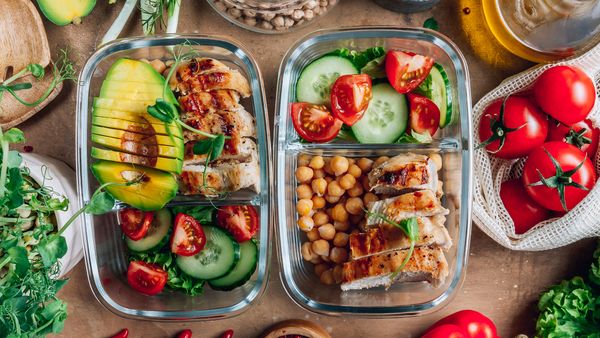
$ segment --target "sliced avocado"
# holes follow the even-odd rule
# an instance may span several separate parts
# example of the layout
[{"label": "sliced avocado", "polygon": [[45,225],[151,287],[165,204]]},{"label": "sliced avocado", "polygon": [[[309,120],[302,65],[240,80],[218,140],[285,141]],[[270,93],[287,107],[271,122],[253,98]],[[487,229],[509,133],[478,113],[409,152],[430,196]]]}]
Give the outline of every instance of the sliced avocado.
[{"label": "sliced avocado", "polygon": [[92,125],[91,132],[93,134],[130,141],[142,143],[154,142],[148,139],[155,139],[157,145],[164,145],[178,147],[184,147],[184,143],[182,139],[177,137],[173,137],[166,135],[149,135],[137,133],[132,132],[123,130],[115,129]]},{"label": "sliced avocado", "polygon": [[112,110],[108,110],[103,108],[94,108],[93,112],[93,116],[97,116],[101,117],[112,118],[129,121],[140,123],[160,124],[164,125],[165,123],[157,119],[146,113],[138,113],[123,111]]},{"label": "sliced avocado", "polygon": [[177,181],[172,174],[154,169],[141,167],[130,164],[99,160],[92,164],[91,169],[94,175],[101,184],[112,182],[119,183],[126,183],[134,180],[143,174],[143,176],[139,183],[128,186],[109,186],[105,188],[113,197],[136,208],[146,211],[152,211],[161,209],[167,203],[173,199],[177,193],[178,187]]},{"label": "sliced avocado", "polygon": [[167,136],[172,135],[176,137],[182,134],[181,128],[177,125],[173,124],[155,124],[134,122],[112,118],[98,117],[94,116],[92,119],[92,125],[115,129],[124,130],[147,135],[154,135],[158,134]]},{"label": "sliced avocado", "polygon": [[184,147],[179,147],[164,145],[158,145],[155,139],[150,139],[145,143],[128,140],[124,140],[119,138],[114,138],[96,134],[92,134],[91,141],[113,150],[123,151],[132,154],[150,157],[165,157],[182,159],[183,157]]},{"label": "sliced avocado", "polygon": [[[163,86],[166,82],[163,76],[159,73],[148,63],[138,60],[126,58],[121,58],[113,63],[106,75],[105,80],[102,86],[101,91],[110,89],[113,82],[130,82],[141,83],[146,85],[151,84],[157,84]],[[171,92],[165,99],[170,102],[176,102],[174,97]],[[157,97],[162,96],[162,87],[157,95]]]},{"label": "sliced avocado", "polygon": [[77,24],[81,22],[81,18],[89,15],[95,6],[97,0],[36,0],[43,15],[56,25],[63,26],[73,23]]},{"label": "sliced avocado", "polygon": [[142,100],[135,100],[108,98],[96,97],[93,101],[93,105],[94,109],[100,108],[114,110],[130,112],[141,114],[145,113],[147,111],[147,107],[155,104],[155,100],[150,99]]},{"label": "sliced avocado", "polygon": [[[151,83],[133,82],[109,81],[105,81],[101,89],[99,97],[129,100],[135,100],[144,101],[149,99],[154,100],[172,95],[169,87],[164,87],[163,85]],[[163,89],[165,93],[163,96]]]},{"label": "sliced avocado", "polygon": [[153,168],[170,172],[181,175],[183,163],[182,159],[159,157],[148,157],[110,150],[93,147],[91,149],[91,157],[97,159],[118,162],[122,162],[140,165],[141,166]]}]

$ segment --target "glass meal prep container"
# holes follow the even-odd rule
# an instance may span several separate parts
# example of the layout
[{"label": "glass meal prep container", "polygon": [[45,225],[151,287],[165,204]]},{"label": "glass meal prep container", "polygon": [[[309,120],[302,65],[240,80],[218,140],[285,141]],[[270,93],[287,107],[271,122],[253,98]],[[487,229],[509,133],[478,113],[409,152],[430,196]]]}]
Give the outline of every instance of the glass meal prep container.
[{"label": "glass meal prep container", "polygon": [[264,88],[261,74],[252,56],[236,42],[227,39],[197,35],[166,35],[162,36],[125,39],[114,42],[100,49],[88,60],[79,78],[77,113],[77,163],[79,198],[82,204],[89,200],[98,183],[90,170],[90,148],[91,106],[93,97],[98,95],[105,74],[114,61],[123,57],[152,60],[157,59],[168,60],[173,46],[186,44],[201,52],[201,56],[214,58],[239,71],[248,79],[252,93],[251,97],[241,100],[240,104],[255,117],[260,171],[260,193],[245,191],[235,192],[225,199],[211,200],[197,196],[178,196],[166,206],[191,205],[254,205],[259,216],[260,229],[255,237],[259,240],[258,266],[252,278],[243,286],[227,292],[211,290],[206,283],[203,294],[193,297],[180,292],[164,291],[158,295],[150,297],[134,291],[127,284],[126,273],[128,264],[127,251],[117,219],[117,211],[124,206],[119,202],[112,212],[99,216],[85,215],[82,222],[86,267],[90,286],[96,298],[111,311],[123,317],[154,320],[195,320],[225,318],[236,315],[249,308],[259,297],[266,287],[270,253],[270,209],[269,198],[271,194],[270,171],[269,132]]},{"label": "glass meal prep container", "polygon": [[[472,149],[470,112],[471,104],[469,77],[466,63],[461,53],[453,43],[444,36],[430,30],[371,27],[319,31],[304,38],[291,47],[282,62],[280,69],[277,96],[275,124],[277,197],[276,214],[276,226],[281,279],[286,291],[297,304],[311,311],[330,315],[411,316],[431,312],[449,302],[460,286],[464,277],[469,247],[471,224]],[[443,206],[450,210],[445,224],[453,241],[452,247],[445,253],[449,267],[449,274],[442,285],[435,288],[426,283],[396,283],[387,291],[382,287],[356,291],[341,291],[340,285],[324,285],[313,271],[313,265],[302,258],[301,247],[307,236],[297,226],[298,217],[295,206],[297,200],[295,172],[299,155],[343,156],[353,158],[386,156],[391,157],[408,152],[423,154],[439,152],[444,165],[439,174],[444,186]],[[296,83],[300,73],[311,61],[338,48],[360,50],[381,45],[387,50],[404,50],[433,57],[446,71],[452,87],[453,107],[458,113],[456,121],[439,132],[431,144],[361,144],[340,140],[322,144],[302,142],[297,134],[289,117],[289,104],[295,101]]]}]

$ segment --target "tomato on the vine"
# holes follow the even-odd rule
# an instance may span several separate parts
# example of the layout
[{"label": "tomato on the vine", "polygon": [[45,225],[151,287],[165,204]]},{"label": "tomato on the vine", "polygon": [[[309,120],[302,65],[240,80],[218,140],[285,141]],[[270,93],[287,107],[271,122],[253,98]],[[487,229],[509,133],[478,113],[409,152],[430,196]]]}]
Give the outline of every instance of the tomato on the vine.
[{"label": "tomato on the vine", "polygon": [[392,50],[387,52],[385,59],[385,69],[388,80],[392,86],[398,93],[405,94],[417,88],[428,76],[434,64],[434,60],[430,57],[417,54],[410,52],[396,51]]},{"label": "tomato on the vine", "polygon": [[331,89],[331,106],[333,115],[345,123],[346,125],[351,126],[361,119],[367,109],[372,96],[372,82],[370,76],[366,74],[361,74],[357,75],[345,75],[341,76],[336,80]]},{"label": "tomato on the vine", "polygon": [[533,200],[526,192],[522,182],[520,179],[514,179],[503,182],[500,189],[500,196],[502,201],[514,224],[516,234],[522,234],[526,232],[534,226],[543,221],[549,219],[552,215],[552,213]]},{"label": "tomato on the vine", "polygon": [[479,122],[479,136],[481,143],[480,147],[484,147],[496,157],[507,159],[513,159],[523,157],[527,155],[534,149],[543,144],[547,136],[548,130],[548,122],[547,118],[529,98],[518,96],[511,96],[503,100],[495,101],[486,108]]},{"label": "tomato on the vine", "polygon": [[557,211],[570,210],[585,198],[596,182],[596,174],[592,163],[585,153],[573,145],[562,142],[548,142],[530,154],[524,166],[522,179],[528,194],[538,203],[548,209]]},{"label": "tomato on the vine", "polygon": [[587,119],[569,126],[557,121],[551,121],[547,141],[562,141],[574,145],[583,151],[587,153],[589,158],[593,161],[595,157],[598,146],[600,132],[597,128],[593,127],[591,120]]},{"label": "tomato on the vine", "polygon": [[343,124],[341,120],[333,116],[325,106],[309,104],[310,103],[293,103],[291,106],[291,116],[294,128],[303,139],[310,142],[324,143],[334,139],[338,134]]}]

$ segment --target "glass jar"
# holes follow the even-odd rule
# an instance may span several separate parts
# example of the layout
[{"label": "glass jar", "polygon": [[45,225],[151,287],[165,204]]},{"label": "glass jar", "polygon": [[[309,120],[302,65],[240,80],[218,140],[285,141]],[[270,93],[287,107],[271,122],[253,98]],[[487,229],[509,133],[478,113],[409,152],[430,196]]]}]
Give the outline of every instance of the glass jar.
[{"label": "glass jar", "polygon": [[587,47],[600,40],[600,0],[483,0],[483,9],[488,26],[494,35],[502,45],[515,54],[530,61],[539,62],[548,62],[568,57]]},{"label": "glass jar", "polygon": [[315,21],[318,17],[322,16],[338,3],[338,0],[209,0],[208,3],[220,14],[229,21],[239,26],[252,31],[268,34],[283,33],[295,29],[303,27]]}]

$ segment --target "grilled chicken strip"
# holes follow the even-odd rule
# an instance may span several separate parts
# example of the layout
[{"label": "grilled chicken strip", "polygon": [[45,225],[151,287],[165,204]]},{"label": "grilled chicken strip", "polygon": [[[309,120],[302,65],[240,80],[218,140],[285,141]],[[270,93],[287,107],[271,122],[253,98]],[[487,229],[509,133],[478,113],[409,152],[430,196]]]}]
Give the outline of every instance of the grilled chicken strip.
[{"label": "grilled chicken strip", "polygon": [[408,153],[410,154],[399,155],[394,157],[374,168],[368,175],[370,185],[376,193],[385,194],[398,194],[403,192],[428,189],[436,193],[438,177],[435,163],[427,156]]},{"label": "grilled chicken strip", "polygon": [[[232,137],[255,137],[256,135],[254,119],[252,115],[240,106],[236,111],[220,111],[213,113],[197,113],[185,112],[180,115],[181,120],[188,125],[196,129],[213,134],[223,134]],[[185,142],[203,139],[205,137],[184,129],[184,138]]]},{"label": "grilled chicken strip", "polygon": [[[351,259],[354,260],[378,254],[382,254],[401,249],[409,249],[411,241],[400,228],[387,224],[381,224],[379,227],[370,229],[365,233],[357,233],[351,234],[349,238]],[[418,217],[419,237],[415,244],[416,247],[431,246],[437,246],[443,249],[447,249],[451,247],[452,241],[444,224],[445,220],[445,216],[436,216],[431,218],[427,217]]]},{"label": "grilled chicken strip", "polygon": [[230,111],[238,109],[240,96],[239,92],[232,90],[214,90],[216,91],[204,92],[195,92],[179,97],[178,100],[183,110],[183,111],[191,113],[213,113],[219,111]]},{"label": "grilled chicken strip", "polygon": [[180,176],[180,193],[187,195],[192,195],[199,194],[207,196],[215,196],[221,193],[234,192],[245,188],[249,188],[257,192],[259,191],[259,167],[257,159],[246,163],[227,162],[214,164],[209,166],[206,171],[207,181],[207,187],[204,187],[203,173],[205,168],[203,165],[185,165]]},{"label": "grilled chicken strip", "polygon": [[[382,214],[394,221],[399,222],[405,219],[416,217],[423,217],[439,215],[447,215],[450,211],[444,208],[431,190],[422,190],[374,202],[368,203],[368,208],[371,213]],[[375,215],[367,217],[366,227],[372,227],[381,223],[381,219]]]},{"label": "grilled chicken strip", "polygon": [[223,89],[234,90],[240,93],[241,97],[249,97],[252,93],[247,79],[239,71],[231,69],[222,63],[214,59],[206,58],[198,58],[182,64],[178,68],[175,73],[169,81],[170,88],[182,95],[186,95],[191,92],[196,93]]},{"label": "grilled chicken strip", "polygon": [[400,267],[409,251],[410,250],[399,250],[383,254],[380,254],[344,263],[342,275],[342,283],[341,287],[343,291],[371,288],[380,286],[389,285],[394,282],[414,282],[427,281],[436,287],[444,283],[445,279],[449,273],[448,264],[441,248],[421,247],[417,247],[414,251],[407,263],[393,281],[391,279],[393,273]]},{"label": "grilled chicken strip", "polygon": [[[223,151],[217,160],[220,161],[234,161],[242,163],[245,162],[249,162],[257,158],[257,146],[255,142],[248,138],[234,138],[226,141]],[[198,155],[193,153],[193,148],[196,142],[188,142],[185,146],[185,150],[184,165],[205,164],[207,154]]]}]

